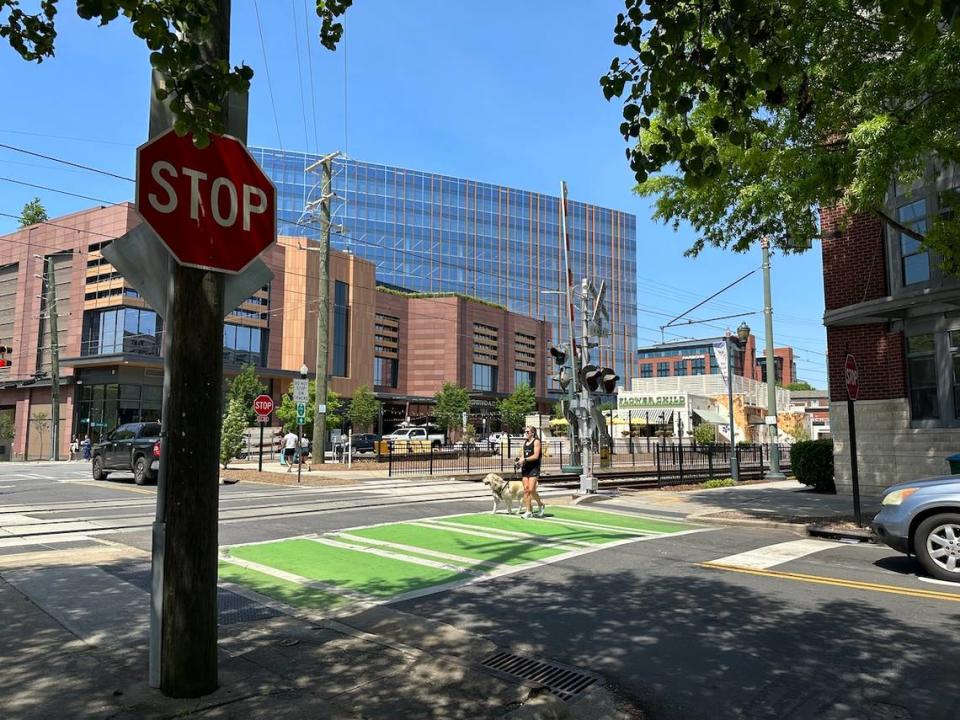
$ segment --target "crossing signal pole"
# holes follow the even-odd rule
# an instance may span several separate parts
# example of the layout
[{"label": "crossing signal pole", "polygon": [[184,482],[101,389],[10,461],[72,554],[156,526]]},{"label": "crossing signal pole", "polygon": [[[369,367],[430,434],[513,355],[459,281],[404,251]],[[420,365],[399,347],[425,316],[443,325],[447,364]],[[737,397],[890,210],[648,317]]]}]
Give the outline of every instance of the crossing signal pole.
[{"label": "crossing signal pole", "polygon": [[51,255],[46,258],[47,267],[46,272],[47,294],[47,312],[49,335],[51,391],[51,425],[52,451],[51,460],[59,461],[60,410],[59,393],[59,352],[58,319],[55,272],[55,256]]}]

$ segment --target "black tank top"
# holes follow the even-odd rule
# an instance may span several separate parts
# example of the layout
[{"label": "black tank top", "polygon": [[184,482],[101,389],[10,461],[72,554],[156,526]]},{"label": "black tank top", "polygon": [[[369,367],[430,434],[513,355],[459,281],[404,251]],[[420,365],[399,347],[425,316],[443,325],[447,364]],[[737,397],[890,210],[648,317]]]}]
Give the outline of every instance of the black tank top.
[{"label": "black tank top", "polygon": [[524,441],[523,450],[524,461],[523,464],[523,469],[529,469],[540,468],[541,460],[539,457],[534,460],[528,460],[529,457],[534,454],[536,440],[532,440],[528,443]]}]

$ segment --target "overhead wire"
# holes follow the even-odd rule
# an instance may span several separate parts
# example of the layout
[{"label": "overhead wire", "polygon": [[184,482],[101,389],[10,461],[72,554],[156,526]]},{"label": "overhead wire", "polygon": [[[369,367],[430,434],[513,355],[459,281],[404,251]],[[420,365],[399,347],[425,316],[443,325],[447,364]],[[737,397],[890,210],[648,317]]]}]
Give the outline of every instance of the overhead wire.
[{"label": "overhead wire", "polygon": [[309,147],[308,132],[308,126],[306,112],[306,105],[303,88],[302,67],[302,58],[300,52],[299,37],[299,33],[297,21],[297,12],[295,0],[290,0],[297,61],[298,86],[303,124],[304,134],[304,146]]},{"label": "overhead wire", "polygon": [[262,27],[258,0],[253,0],[258,31],[267,84],[268,92],[270,99],[279,148],[283,152],[283,146],[280,129],[277,108],[272,87],[272,83]]},{"label": "overhead wire", "polygon": [[313,55],[312,46],[310,40],[311,34],[309,30],[310,23],[307,0],[303,0],[303,5],[305,24],[305,40],[308,65],[309,88],[314,134],[315,150],[319,153],[319,145],[318,126],[316,104],[316,95],[317,89],[314,81],[313,64]]}]

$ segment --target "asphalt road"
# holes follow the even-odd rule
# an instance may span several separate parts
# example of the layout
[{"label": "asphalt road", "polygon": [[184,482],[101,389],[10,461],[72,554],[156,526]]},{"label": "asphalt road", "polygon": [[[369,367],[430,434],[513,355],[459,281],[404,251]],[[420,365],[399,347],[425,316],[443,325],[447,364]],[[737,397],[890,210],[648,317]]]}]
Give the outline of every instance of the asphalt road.
[{"label": "asphalt road", "polygon": [[[918,578],[918,564],[882,547],[817,543],[786,530],[711,526],[702,532],[621,545],[393,605],[399,610],[455,625],[526,655],[541,656],[600,673],[639,701],[655,720],[687,718],[822,718],[826,720],[953,720],[960,717],[960,658],[952,628],[960,610],[960,588]],[[327,490],[243,484],[221,487],[220,544],[246,543],[372,524],[489,509],[484,488],[476,484],[390,480]],[[156,489],[117,479],[99,483],[87,480],[87,466],[0,466],[0,554],[63,547],[65,543],[110,541],[147,549]]]}]

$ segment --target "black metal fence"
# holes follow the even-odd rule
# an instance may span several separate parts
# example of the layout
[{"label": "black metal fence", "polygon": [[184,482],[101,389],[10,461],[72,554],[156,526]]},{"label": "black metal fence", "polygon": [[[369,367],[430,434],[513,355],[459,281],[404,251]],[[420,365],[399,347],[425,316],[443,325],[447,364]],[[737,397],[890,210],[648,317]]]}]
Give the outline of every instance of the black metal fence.
[{"label": "black metal fence", "polygon": [[[601,472],[607,469],[656,478],[659,484],[675,484],[730,477],[730,445],[702,445],[655,440],[648,443],[646,438],[615,439],[610,452],[604,451],[595,462],[595,468]],[[522,454],[522,439],[507,438],[500,444],[477,443],[436,446],[392,444],[385,455],[379,455],[378,460],[387,463],[389,476],[410,475],[457,475],[493,472],[503,475],[515,473],[515,459]],[[769,447],[764,444],[736,447],[742,479],[760,478],[769,466]],[[564,468],[570,464],[569,443],[564,439],[548,438],[543,440],[542,476],[567,474]],[[781,470],[790,471],[790,445],[779,445]]]}]

